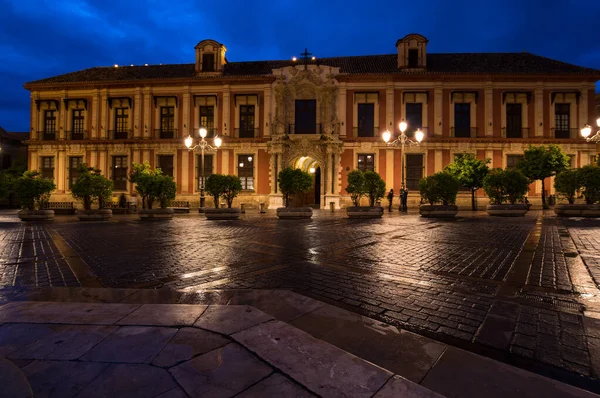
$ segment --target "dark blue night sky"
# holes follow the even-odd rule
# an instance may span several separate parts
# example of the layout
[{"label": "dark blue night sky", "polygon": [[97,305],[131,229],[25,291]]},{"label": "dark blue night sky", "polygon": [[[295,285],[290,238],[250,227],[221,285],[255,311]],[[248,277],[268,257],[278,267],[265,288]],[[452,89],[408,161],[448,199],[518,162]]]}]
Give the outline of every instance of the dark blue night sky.
[{"label": "dark blue night sky", "polygon": [[29,127],[29,93],[21,87],[25,82],[94,66],[165,63],[194,63],[194,44],[209,37],[226,45],[228,61],[270,59],[287,59],[298,54],[306,47],[317,57],[395,53],[395,41],[408,33],[421,33],[429,39],[428,52],[528,52],[584,66],[600,69],[600,0],[430,0],[410,1],[306,0],[302,1],[224,0],[0,0],[0,125],[9,131],[27,131]]}]

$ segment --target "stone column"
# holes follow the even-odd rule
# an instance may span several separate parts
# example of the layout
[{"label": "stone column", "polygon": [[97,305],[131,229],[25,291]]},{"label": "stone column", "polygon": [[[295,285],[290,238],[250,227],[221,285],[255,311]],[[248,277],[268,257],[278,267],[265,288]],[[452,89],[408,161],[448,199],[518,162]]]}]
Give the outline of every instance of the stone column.
[{"label": "stone column", "polygon": [[[338,112],[338,119],[340,122],[340,136],[345,137],[347,134],[347,129],[351,129],[353,126],[346,126],[346,83],[340,83],[338,90],[338,100],[337,105],[338,109],[337,114]],[[341,125],[342,122],[345,125]]]},{"label": "stone column", "polygon": [[100,128],[98,131],[97,139],[103,139],[109,137],[109,130],[111,130],[109,123],[110,117],[109,113],[112,109],[108,108],[108,99],[107,90],[103,89],[105,90],[101,90],[100,97]]},{"label": "stone column", "polygon": [[[437,136],[442,136],[442,124],[445,123],[447,124],[451,122],[448,120],[443,120],[443,91],[441,83],[436,83],[434,90],[434,126],[429,126],[430,134]],[[449,112],[450,116],[453,112]]]},{"label": "stone column", "polygon": [[270,131],[272,121],[271,98],[271,85],[267,83],[264,87],[264,108],[260,111],[264,112],[264,116],[263,137],[270,137]]},{"label": "stone column", "polygon": [[100,129],[100,105],[101,99],[99,91],[96,89],[92,96],[91,111],[90,118],[91,116],[91,126],[90,139],[97,139]]},{"label": "stone column", "polygon": [[141,138],[143,129],[141,113],[142,114],[143,109],[142,98],[142,88],[137,88],[134,96],[133,109],[134,118],[133,119],[133,138]]},{"label": "stone column", "polygon": [[143,88],[143,104],[144,110],[142,138],[150,138],[152,134],[152,119],[151,121],[153,103],[152,102],[152,92],[150,88]]},{"label": "stone column", "polygon": [[193,129],[193,126],[190,125],[190,96],[189,87],[185,87],[186,92],[184,92],[183,96],[182,107],[183,105],[182,119],[183,119],[181,124],[183,128],[179,136],[183,138],[187,137]]},{"label": "stone column", "polygon": [[230,104],[231,98],[230,89],[229,85],[225,85],[223,91],[223,105],[222,103],[223,111],[223,117],[221,121],[221,130],[225,136],[233,137],[235,132],[234,127],[230,122]]},{"label": "stone column", "polygon": [[484,125],[485,132],[485,136],[493,136],[493,97],[492,82],[486,82],[485,87],[484,93],[485,97],[485,127]]},{"label": "stone column", "polygon": [[542,83],[538,83],[535,88],[534,94],[535,98],[535,114],[534,118],[535,122],[535,126],[529,126],[532,132],[535,128],[535,137],[542,137],[543,135],[544,129],[550,129],[550,126],[543,126],[544,107],[543,88]]},{"label": "stone column", "polygon": [[388,130],[393,133],[394,131],[394,126],[395,122],[394,117],[394,89],[393,84],[388,84],[386,87],[386,125],[381,127],[383,131]]}]

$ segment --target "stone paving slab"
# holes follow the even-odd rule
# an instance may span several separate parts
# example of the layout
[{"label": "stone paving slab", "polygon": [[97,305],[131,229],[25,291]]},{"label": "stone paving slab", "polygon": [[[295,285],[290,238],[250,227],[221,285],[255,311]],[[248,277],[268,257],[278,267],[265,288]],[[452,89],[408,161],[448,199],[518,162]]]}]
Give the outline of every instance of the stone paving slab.
[{"label": "stone paving slab", "polygon": [[0,397],[13,398],[29,398],[34,396],[30,385],[27,379],[14,363],[0,356]]},{"label": "stone paving slab", "polygon": [[116,323],[119,325],[129,325],[182,326],[192,326],[205,310],[207,306],[200,305],[172,304],[147,304],[141,306],[125,317]]},{"label": "stone paving slab", "polygon": [[1,307],[0,316],[0,322],[37,323],[91,324],[100,325],[112,325],[139,307],[139,305],[131,304],[112,304],[109,306],[98,303],[63,303],[41,302],[11,302]]},{"label": "stone paving slab", "polygon": [[396,327],[365,317],[343,309],[327,305],[293,320],[290,324],[312,335],[404,377],[416,383],[420,382],[435,363],[446,348],[446,345],[404,330],[399,331]]},{"label": "stone paving slab", "polygon": [[183,363],[171,369],[170,372],[177,381],[185,390],[189,396],[198,397],[206,396],[217,397],[230,397],[239,393],[272,373],[272,369],[237,344],[231,343],[222,347]]},{"label": "stone paving slab", "polygon": [[256,325],[273,319],[272,317],[250,306],[234,305],[226,306],[209,306],[194,326],[223,334],[229,335]]},{"label": "stone paving slab", "polygon": [[279,396],[289,398],[305,398],[316,397],[315,395],[302,388],[281,374],[272,374],[272,375],[261,381],[243,392],[236,397],[241,398],[252,398],[275,397]]},{"label": "stone paving slab", "polygon": [[412,383],[400,376],[396,375],[389,380],[374,396],[374,398],[395,398],[399,397],[408,398],[443,398],[443,396],[436,393],[415,383]]},{"label": "stone paving slab", "polygon": [[591,393],[518,368],[495,361],[461,350],[450,347],[442,355],[440,359],[427,375],[423,381],[422,385],[427,388],[449,398],[470,397],[484,396],[490,398],[523,397],[521,398],[554,397],[569,398],[598,397]]},{"label": "stone paving slab", "polygon": [[26,377],[30,384],[35,397],[51,396],[56,397],[74,397],[93,380],[105,370],[110,365],[106,363],[74,362],[68,361],[49,361],[42,360],[35,361],[22,368],[22,374]]},{"label": "stone paving slab", "polygon": [[170,367],[177,364],[191,359],[196,356],[206,353],[229,343],[228,339],[220,335],[196,328],[186,328],[179,329],[175,335],[168,342],[153,361],[154,365],[162,367]]},{"label": "stone paving slab", "polygon": [[330,344],[317,339],[279,320],[258,325],[254,327],[232,335],[234,339],[278,369],[287,374],[316,394],[324,396],[338,396],[371,397],[383,386],[392,375],[389,371],[373,365]]}]

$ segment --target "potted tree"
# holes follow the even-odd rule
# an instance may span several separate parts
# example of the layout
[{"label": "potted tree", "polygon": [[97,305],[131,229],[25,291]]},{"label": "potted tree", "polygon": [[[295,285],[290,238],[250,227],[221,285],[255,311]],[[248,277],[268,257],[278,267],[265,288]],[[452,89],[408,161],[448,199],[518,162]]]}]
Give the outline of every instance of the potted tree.
[{"label": "potted tree", "polygon": [[[383,214],[383,207],[378,204],[385,194],[385,183],[381,177],[376,173],[372,171],[363,172],[357,169],[348,173],[348,185],[345,190],[350,194],[354,206],[347,207],[346,212],[349,218],[380,218]],[[361,206],[360,201],[363,196],[368,197],[369,202],[369,206]]]},{"label": "potted tree", "polygon": [[[87,166],[83,163],[78,166],[77,171],[79,175],[71,189],[72,195],[75,199],[82,201],[84,209],[77,211],[77,216],[79,220],[86,221],[101,221],[110,219],[112,216],[112,210],[104,206],[110,199],[114,183],[101,174],[101,170]],[[98,203],[98,209],[92,209],[93,203]]]},{"label": "potted tree", "polygon": [[525,201],[525,196],[529,189],[529,179],[518,170],[503,170],[498,168],[490,171],[484,180],[484,190],[490,200],[490,204],[486,208],[488,215],[501,216],[524,216],[528,210],[527,204],[523,203],[517,203],[517,201]]},{"label": "potted tree", "polygon": [[[172,177],[163,175],[160,168],[152,169],[148,162],[141,164],[133,163],[131,172],[129,178],[130,181],[136,184],[136,190],[142,199],[142,209],[137,212],[142,220],[160,219],[171,219],[174,213],[173,209],[168,207],[171,200],[175,199],[176,193],[176,185]],[[159,202],[161,208],[153,208],[154,202]]]},{"label": "potted tree", "polygon": [[[570,204],[560,204],[555,206],[554,210],[557,215],[566,216],[600,217],[600,167],[593,165],[588,165],[578,169],[564,172],[557,175],[555,179],[555,189],[566,196]],[[574,201],[575,196],[574,191],[580,189],[586,203],[575,204]],[[577,186],[575,190],[573,188]]]},{"label": "potted tree", "polygon": [[483,185],[483,181],[489,171],[488,164],[490,163],[490,159],[486,159],[485,161],[477,159],[474,154],[467,153],[456,158],[450,165],[446,166],[445,170],[457,178],[460,184],[461,185],[469,189],[471,196],[471,207],[473,211],[477,210],[476,197],[476,193]]},{"label": "potted tree", "polygon": [[517,168],[528,178],[532,181],[541,180],[542,188],[542,203],[544,210],[549,207],[546,202],[545,179],[566,170],[570,167],[570,159],[558,145],[551,144],[547,146],[534,146],[530,145],[528,149],[524,151],[523,159],[517,164]]},{"label": "potted tree", "polygon": [[53,181],[42,177],[40,171],[25,171],[21,177],[17,178],[14,184],[14,188],[23,209],[18,212],[18,217],[24,221],[37,221],[52,220],[54,217],[54,210],[44,209],[44,204],[48,202],[51,193],[56,187]]},{"label": "potted tree", "polygon": [[[239,177],[231,175],[213,174],[207,178],[206,185],[206,191],[214,197],[215,208],[206,208],[204,213],[207,219],[212,220],[218,220],[239,219],[241,212],[239,208],[232,208],[233,201],[242,189],[242,186]],[[219,198],[222,197],[226,200],[227,208],[219,208]]]},{"label": "potted tree", "polygon": [[310,219],[312,216],[312,208],[308,207],[291,207],[291,202],[294,195],[299,195],[309,191],[313,183],[312,176],[308,173],[299,169],[294,169],[290,167],[287,167],[279,173],[278,180],[279,188],[282,194],[285,207],[277,208],[277,216],[281,219]]},{"label": "potted tree", "polygon": [[420,205],[419,210],[422,217],[434,217],[438,218],[455,217],[458,212],[458,208],[455,204],[457,195],[460,187],[460,181],[452,174],[446,171],[442,171],[424,178],[419,181],[419,188],[421,197],[427,204]]}]

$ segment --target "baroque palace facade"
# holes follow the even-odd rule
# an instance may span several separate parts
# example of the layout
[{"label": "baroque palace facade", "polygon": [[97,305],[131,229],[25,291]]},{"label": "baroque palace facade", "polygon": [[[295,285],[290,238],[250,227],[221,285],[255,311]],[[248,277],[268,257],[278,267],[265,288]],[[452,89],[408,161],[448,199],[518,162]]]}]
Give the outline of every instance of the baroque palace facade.
[{"label": "baroque palace facade", "polygon": [[[52,201],[72,201],[70,187],[76,177],[74,169],[81,161],[99,168],[115,182],[115,196],[135,192],[127,177],[132,163],[146,161],[173,176],[177,184],[177,200],[186,200],[198,207],[201,167],[205,174],[222,173],[239,175],[244,188],[237,200],[249,204],[265,203],[274,208],[282,204],[276,181],[278,172],[289,165],[313,172],[315,185],[303,202],[325,208],[332,201],[337,209],[351,203],[345,189],[348,172],[356,168],[377,171],[397,193],[401,185],[401,149],[384,143],[380,134],[387,129],[397,138],[400,120],[407,122],[409,139],[418,127],[426,134],[422,144],[405,149],[405,172],[410,201],[418,201],[417,184],[421,177],[441,170],[458,155],[468,153],[491,160],[490,167],[513,167],[529,144],[559,143],[571,157],[573,168],[593,162],[596,146],[580,138],[579,129],[583,124],[595,125],[595,83],[600,77],[600,71],[584,68],[526,53],[481,53],[427,54],[427,39],[415,33],[398,40],[394,54],[314,59],[306,51],[300,59],[277,61],[227,62],[224,45],[212,40],[201,41],[196,47],[195,64],[96,67],[24,84],[31,93],[31,131],[29,143],[29,169],[38,169],[57,183]],[[224,141],[219,151],[207,152],[202,166],[199,152],[188,152],[183,142],[189,134],[197,141],[201,126],[207,129],[209,143],[217,133]],[[531,186],[530,199],[533,203],[540,195],[540,182]]]}]

